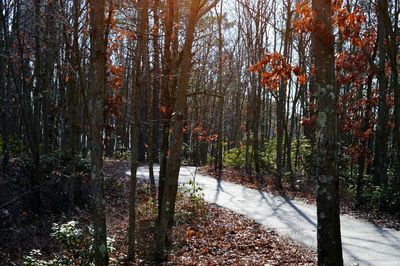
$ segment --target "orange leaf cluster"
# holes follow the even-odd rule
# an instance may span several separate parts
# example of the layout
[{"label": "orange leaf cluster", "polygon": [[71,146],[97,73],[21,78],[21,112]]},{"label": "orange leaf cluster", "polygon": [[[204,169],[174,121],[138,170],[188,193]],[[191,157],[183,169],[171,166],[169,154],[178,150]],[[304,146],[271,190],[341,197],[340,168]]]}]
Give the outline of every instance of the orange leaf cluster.
[{"label": "orange leaf cluster", "polygon": [[345,51],[337,53],[336,58],[337,82],[340,85],[350,85],[355,87],[359,87],[367,83],[368,76],[371,71],[368,59],[363,53],[354,53],[354,51]]},{"label": "orange leaf cluster", "polygon": [[365,161],[366,166],[372,164],[372,160],[370,158],[370,153],[360,144],[354,144],[345,148],[345,154],[350,157],[350,162],[352,165],[357,164],[359,159],[362,154],[365,154],[367,158]]},{"label": "orange leaf cluster", "polygon": [[[334,26],[340,31],[342,40],[349,40],[354,45],[359,46],[357,47],[365,46],[365,40],[363,40],[363,28],[365,25],[366,20],[366,16],[361,8],[358,6],[351,10],[345,5],[343,5],[343,0],[335,0],[332,5],[333,13],[333,18]],[[293,22],[294,29],[297,34],[308,33],[314,30],[321,30],[312,28],[318,25],[313,25],[314,15],[311,6],[311,0],[304,0],[296,3],[294,11],[296,16]]]},{"label": "orange leaf cluster", "polygon": [[160,106],[159,109],[160,115],[161,113],[164,117],[168,117],[171,116],[172,112],[172,108],[167,106]]},{"label": "orange leaf cluster", "polygon": [[303,75],[298,76],[298,81],[300,85],[303,85],[307,83],[307,79],[305,74],[301,74]]},{"label": "orange leaf cluster", "polygon": [[110,114],[116,117],[119,117],[120,115],[120,106],[121,106],[123,102],[123,98],[122,97],[118,95],[113,95],[115,96],[110,96],[105,99],[105,112],[106,114]]},{"label": "orange leaf cluster", "polygon": [[295,10],[296,17],[293,22],[293,26],[296,33],[299,34],[309,32],[311,32],[312,28],[313,20],[313,13],[311,8],[311,4],[309,0],[303,0],[305,1],[300,1],[296,3]]},{"label": "orange leaf cluster", "polygon": [[207,141],[205,142],[209,142],[216,141],[218,138],[218,134],[216,134],[208,135],[205,129],[200,125],[199,125],[193,129],[193,133],[197,136],[197,140],[200,142]]},{"label": "orange leaf cluster", "polygon": [[376,107],[378,100],[378,96],[376,92],[374,92],[372,99],[368,100],[365,98],[359,98],[359,91],[358,87],[355,87],[339,98],[339,105],[338,112],[341,131],[350,133],[354,138],[356,140],[354,144],[346,148],[346,153],[351,159],[351,163],[356,163],[361,155],[367,152],[365,145],[363,143],[372,137],[374,133],[374,126],[376,121],[370,108]]},{"label": "orange leaf cluster", "polygon": [[316,115],[312,115],[311,117],[303,117],[301,120],[301,125],[304,126],[308,126],[315,127],[316,123]]},{"label": "orange leaf cluster", "polygon": [[300,67],[298,66],[297,66],[293,68],[293,73],[297,76],[301,75],[302,71]]},{"label": "orange leaf cluster", "polygon": [[357,7],[352,11],[349,11],[347,7],[341,7],[337,12],[334,17],[334,22],[337,27],[341,33],[341,37],[345,40],[350,40],[352,44],[353,44],[359,47],[363,45],[361,34],[362,27],[366,21],[366,17],[362,11],[361,8]]},{"label": "orange leaf cluster", "polygon": [[257,63],[248,69],[252,72],[256,72],[261,73],[261,81],[264,86],[269,90],[276,91],[280,83],[283,83],[290,79],[293,66],[287,63],[285,58],[281,54],[277,52],[268,53]]},{"label": "orange leaf cluster", "polygon": [[125,68],[122,66],[115,66],[110,63],[108,63],[107,66],[108,82],[107,82],[109,87],[114,90],[117,90],[121,88],[122,87],[124,72]]}]

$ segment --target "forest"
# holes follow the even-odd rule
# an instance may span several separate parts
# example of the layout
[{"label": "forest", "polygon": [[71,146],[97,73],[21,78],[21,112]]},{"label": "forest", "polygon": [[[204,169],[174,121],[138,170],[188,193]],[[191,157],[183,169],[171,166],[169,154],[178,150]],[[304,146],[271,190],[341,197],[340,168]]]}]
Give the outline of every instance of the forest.
[{"label": "forest", "polygon": [[0,265],[303,265],[400,265],[400,18],[400,0],[0,0]]}]

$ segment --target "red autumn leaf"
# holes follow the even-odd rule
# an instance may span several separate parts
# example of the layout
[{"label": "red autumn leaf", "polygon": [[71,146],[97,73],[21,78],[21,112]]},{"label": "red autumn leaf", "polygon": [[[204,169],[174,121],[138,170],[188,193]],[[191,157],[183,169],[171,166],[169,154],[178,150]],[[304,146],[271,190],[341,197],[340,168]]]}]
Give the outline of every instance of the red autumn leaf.
[{"label": "red autumn leaf", "polygon": [[207,246],[205,247],[200,250],[200,254],[203,255],[207,254],[209,252],[209,248]]},{"label": "red autumn leaf", "polygon": [[303,85],[307,83],[307,79],[305,74],[303,74],[298,77],[298,81],[300,85]]},{"label": "red autumn leaf", "polygon": [[363,134],[363,138],[365,139],[367,139],[372,135],[373,131],[373,130],[374,129],[371,128],[367,129]]},{"label": "red autumn leaf", "polygon": [[196,232],[190,228],[189,227],[186,231],[186,237],[189,238],[195,235]]},{"label": "red autumn leaf", "polygon": [[293,68],[293,73],[297,76],[299,76],[302,72],[301,68],[298,66],[297,66]]}]

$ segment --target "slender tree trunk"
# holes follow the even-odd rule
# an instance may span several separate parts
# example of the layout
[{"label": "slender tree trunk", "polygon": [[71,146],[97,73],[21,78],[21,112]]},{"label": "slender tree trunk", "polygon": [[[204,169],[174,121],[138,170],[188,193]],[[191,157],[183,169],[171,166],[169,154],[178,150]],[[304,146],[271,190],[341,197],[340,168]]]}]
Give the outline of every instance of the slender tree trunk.
[{"label": "slender tree trunk", "polygon": [[218,75],[218,79],[217,84],[218,88],[218,92],[220,95],[219,101],[218,118],[218,125],[217,129],[218,133],[217,146],[215,162],[215,171],[218,178],[221,178],[223,165],[223,160],[222,162],[223,154],[223,124],[222,126],[223,119],[224,99],[225,101],[224,95],[224,91],[222,82],[223,68],[223,46],[222,23],[222,16],[223,0],[221,0],[220,7],[220,11],[218,17]]},{"label": "slender tree trunk", "polygon": [[[139,0],[138,5],[139,10],[138,17],[138,37],[136,57],[135,82],[134,88],[135,88],[132,94],[131,113],[133,118],[131,125],[131,170],[129,214],[129,233],[128,256],[128,261],[134,261],[135,257],[135,248],[136,234],[135,230],[136,218],[135,210],[136,202],[136,175],[138,164],[138,160],[140,160],[140,135],[142,118],[140,113],[142,107],[140,103],[143,98],[143,93],[150,89],[148,81],[150,77],[148,76],[149,66],[148,58],[147,37],[146,37],[148,26],[148,0]],[[145,85],[147,90],[142,89]]]},{"label": "slender tree trunk", "polygon": [[[356,187],[356,198],[357,204],[359,207],[362,203],[362,188],[365,169],[365,165],[367,157],[368,147],[368,139],[362,139],[360,144],[362,149],[361,154],[359,158],[358,165],[358,173]],[[367,101],[366,108],[364,112],[363,124],[362,131],[364,132],[370,128],[370,122],[372,114],[372,107],[370,103],[371,98],[372,94],[372,85],[373,75],[369,75],[367,83],[367,92],[366,97]]]},{"label": "slender tree trunk", "polygon": [[259,136],[260,121],[261,105],[261,94],[262,86],[259,81],[256,81],[255,87],[254,90],[254,98],[253,102],[254,106],[253,113],[254,118],[253,129],[253,150],[254,164],[255,170],[257,177],[257,179],[260,185],[264,185],[264,180],[261,173],[260,158]]},{"label": "slender tree trunk", "polygon": [[[192,48],[195,35],[195,27],[200,15],[201,7],[201,0],[191,0],[187,21],[184,46],[181,55],[182,60],[180,65],[179,74],[174,105],[174,112],[172,116],[170,146],[167,163],[164,189],[162,197],[156,243],[156,255],[159,260],[164,258],[164,250],[167,237],[168,225],[172,224],[175,208],[175,204],[178,185],[178,179],[181,161],[181,154],[183,138],[183,129],[186,111],[187,99],[186,95],[190,79],[192,64]],[[212,8],[210,4],[208,8]]]},{"label": "slender tree trunk", "polygon": [[[7,101],[9,89],[8,83],[6,76],[7,63],[4,57],[0,57],[0,88],[2,88],[0,91],[0,118],[1,120],[0,125],[1,127],[0,132],[2,140],[2,158],[0,158],[0,173],[7,170],[9,165],[9,147],[8,143],[9,139],[8,116],[9,111],[8,109],[9,105]],[[8,46],[6,36],[9,35],[5,32],[7,28],[6,21],[2,16],[4,11],[2,2],[0,4],[0,41],[0,54],[5,55],[7,54],[7,50],[6,50]]]},{"label": "slender tree trunk", "polygon": [[[277,170],[276,175],[275,186],[279,189],[283,189],[282,179],[284,166],[284,136],[287,129],[286,117],[285,112],[286,97],[287,83],[282,83],[279,89],[276,106],[277,131],[276,162],[276,166]],[[291,7],[291,1],[293,0],[288,0],[287,3],[286,26],[284,40],[284,48],[283,57],[288,61],[289,51],[289,45],[292,20],[291,18],[292,14]]]},{"label": "slender tree trunk", "polygon": [[128,261],[135,261],[136,237],[136,189],[137,179],[138,157],[139,132],[140,128],[139,110],[140,100],[140,90],[141,56],[140,58],[141,50],[141,45],[138,41],[136,57],[136,66],[134,72],[136,73],[132,75],[134,79],[132,91],[131,102],[130,108],[132,117],[130,121],[131,142],[130,146],[131,150],[131,172],[130,181],[129,204],[129,223],[128,234],[129,238],[128,249]]},{"label": "slender tree trunk", "polygon": [[[246,130],[245,134],[246,138],[245,162],[245,170],[247,175],[251,177],[252,172],[251,153],[250,154],[251,138],[251,132],[253,117],[253,110],[254,106],[252,105],[245,107],[247,108],[246,123]],[[254,93],[255,92],[250,89],[249,88],[248,95],[248,102],[252,102],[252,93]]]},{"label": "slender tree trunk", "polygon": [[71,217],[75,199],[76,181],[76,172],[77,156],[79,145],[79,133],[80,127],[78,117],[78,107],[80,86],[78,72],[80,62],[79,51],[79,38],[78,34],[79,26],[79,20],[80,0],[74,0],[73,7],[73,43],[72,47],[73,51],[71,55],[72,66],[74,71],[74,75],[69,80],[67,83],[68,87],[68,107],[69,127],[69,143],[70,151],[72,155],[72,173],[70,177],[69,192],[69,200],[68,213]]},{"label": "slender tree trunk", "polygon": [[174,112],[171,124],[172,129],[169,148],[170,147],[167,163],[165,184],[164,188],[163,197],[161,203],[161,211],[157,239],[157,247],[156,251],[161,259],[164,255],[164,249],[166,241],[168,223],[171,217],[174,213],[174,209],[179,171],[181,160],[180,156],[182,147],[183,136],[182,131],[186,109],[186,95],[189,82],[191,67],[192,51],[191,53],[194,37],[195,27],[199,5],[198,0],[192,0],[186,32],[185,44],[182,53],[182,59],[181,68],[174,107]]},{"label": "slender tree trunk", "polygon": [[160,152],[160,163],[159,182],[158,205],[158,221],[160,220],[161,210],[161,205],[163,197],[165,180],[166,176],[167,157],[169,144],[169,137],[171,112],[170,86],[171,82],[172,70],[172,42],[174,41],[173,34],[173,27],[175,19],[175,5],[175,1],[171,0],[167,0],[167,10],[165,20],[165,35],[164,46],[163,67],[163,71],[161,87],[161,103],[162,105],[160,109],[163,121],[162,124],[162,142]]},{"label": "slender tree trunk", "polygon": [[153,157],[155,161],[159,162],[159,154],[160,132],[160,115],[159,111],[160,103],[160,93],[161,79],[160,54],[159,31],[159,16],[160,0],[153,0],[153,19],[154,23],[153,30],[153,83],[152,108],[152,115],[154,120],[152,129],[153,143]]},{"label": "slender tree trunk", "polygon": [[[41,210],[42,204],[40,192],[37,188],[40,184],[40,144],[38,128],[39,119],[38,118],[38,111],[39,107],[38,102],[38,91],[36,87],[33,87],[32,81],[28,81],[29,76],[28,74],[30,70],[27,62],[24,58],[24,41],[21,35],[20,28],[16,26],[16,33],[18,54],[20,65],[20,72],[18,79],[14,70],[14,63],[12,62],[10,54],[8,56],[9,60],[8,67],[14,78],[14,83],[17,88],[17,96],[21,107],[20,111],[22,116],[22,121],[24,126],[25,136],[27,142],[31,153],[32,163],[32,170],[30,176],[29,183],[31,189],[34,189],[31,196],[30,201],[31,208],[33,212],[37,213]],[[17,2],[14,8],[16,19],[15,23],[19,26],[19,19],[21,16],[21,3]],[[39,12],[37,5],[39,3],[35,2],[35,13]],[[32,111],[32,105],[34,106]]]}]

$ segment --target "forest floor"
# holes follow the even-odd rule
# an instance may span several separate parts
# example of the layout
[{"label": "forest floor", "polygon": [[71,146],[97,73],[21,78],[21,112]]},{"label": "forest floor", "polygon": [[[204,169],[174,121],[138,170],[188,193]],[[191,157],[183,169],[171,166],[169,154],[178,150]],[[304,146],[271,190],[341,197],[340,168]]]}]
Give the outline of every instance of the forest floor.
[{"label": "forest floor", "polygon": [[[311,204],[316,204],[315,190],[312,185],[308,188],[304,187],[303,189],[296,188],[292,188],[288,183],[284,183],[284,191],[278,191],[273,184],[273,177],[270,175],[264,175],[265,184],[260,185],[256,176],[250,176],[236,169],[223,169],[221,179],[225,181],[245,186],[246,187],[254,189],[260,189],[265,192],[268,192],[272,194],[286,196],[291,199],[296,199]],[[360,208],[355,205],[354,200],[344,194],[341,199],[341,213],[355,218],[364,220],[383,227],[394,229],[400,231],[400,214],[393,214],[376,210],[371,210],[370,208],[362,207]],[[199,173],[206,174],[206,175],[216,177],[216,174],[213,167],[208,165],[199,168]],[[303,179],[303,183],[307,183]]]},{"label": "forest floor", "polygon": [[[205,203],[201,213],[193,214],[193,207],[187,198],[179,199],[177,210],[180,215],[177,219],[171,250],[166,265],[297,265],[316,265],[316,254],[309,249],[290,240],[281,237],[277,233],[262,226],[250,219],[213,204]],[[61,251],[58,243],[50,236],[52,223],[66,222],[72,219],[84,225],[90,223],[90,213],[86,210],[76,209],[70,219],[61,213],[46,212],[38,216],[22,210],[9,210],[5,208],[1,210],[0,223],[0,265],[20,265],[23,256],[33,249],[40,249],[44,259],[50,259],[54,253]],[[105,163],[106,185],[106,211],[108,236],[114,238],[116,251],[112,255],[112,265],[124,265],[127,252],[128,206],[129,178],[124,174],[129,165],[124,161],[108,160]],[[148,184],[139,181],[138,191],[137,226],[137,265],[154,265],[152,252],[154,241],[153,235],[155,223],[156,208],[151,197]]]}]

